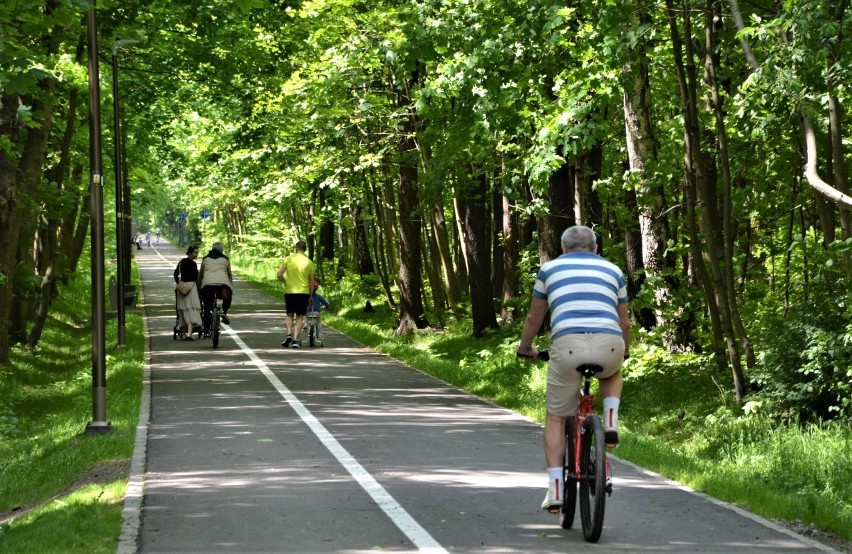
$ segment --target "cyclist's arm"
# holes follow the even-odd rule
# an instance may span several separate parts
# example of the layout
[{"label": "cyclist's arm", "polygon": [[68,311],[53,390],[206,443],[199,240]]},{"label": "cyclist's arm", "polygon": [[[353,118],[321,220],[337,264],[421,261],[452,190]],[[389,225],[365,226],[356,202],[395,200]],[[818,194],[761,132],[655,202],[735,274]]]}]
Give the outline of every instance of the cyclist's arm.
[{"label": "cyclist's arm", "polygon": [[547,300],[543,298],[533,297],[528,315],[526,319],[517,351],[517,355],[526,358],[534,358],[538,355],[538,351],[532,344],[535,336],[543,323],[549,308]]},{"label": "cyclist's arm", "polygon": [[631,327],[629,316],[627,303],[619,303],[617,306],[617,311],[619,319],[619,324],[622,332],[622,336],[625,344],[624,356],[626,360],[630,355],[630,349]]}]

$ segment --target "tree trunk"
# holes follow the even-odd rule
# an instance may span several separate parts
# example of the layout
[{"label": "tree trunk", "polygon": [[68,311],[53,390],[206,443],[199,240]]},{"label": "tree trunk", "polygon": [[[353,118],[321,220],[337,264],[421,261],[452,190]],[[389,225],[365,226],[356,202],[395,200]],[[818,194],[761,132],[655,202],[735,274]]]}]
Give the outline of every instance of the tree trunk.
[{"label": "tree trunk", "polygon": [[[692,47],[691,17],[688,8],[683,9],[684,33],[685,40],[681,40],[677,26],[676,13],[672,0],[666,0],[675,60],[682,102],[684,119],[685,169],[688,217],[690,229],[690,246],[697,274],[702,285],[714,332],[714,349],[718,349],[722,340],[726,344],[737,401],[741,401],[746,392],[746,388],[723,288],[723,280],[718,266],[720,259],[715,227],[715,195],[710,196],[716,187],[709,173],[710,159],[701,149],[701,129],[697,109],[697,74]],[[698,229],[696,208],[699,201],[703,201],[703,217],[707,231],[703,238],[707,244],[711,273],[708,272],[700,245],[701,235]]]},{"label": "tree trunk", "polygon": [[590,149],[577,156],[577,162],[575,166],[574,176],[575,204],[573,212],[576,220],[571,225],[579,222],[594,229],[599,233],[604,232],[603,225],[603,207],[598,193],[593,186],[595,181],[601,175],[603,159],[601,142],[596,142]]},{"label": "tree trunk", "polygon": [[[419,211],[418,177],[417,162],[418,158],[414,136],[416,128],[416,116],[412,113],[402,118],[400,134],[397,139],[399,199],[399,273],[400,307],[399,319],[394,331],[394,335],[403,335],[429,326],[425,313],[422,300],[423,284],[422,280],[421,215]],[[408,99],[416,77],[405,83],[405,91],[397,91],[398,107],[404,114],[410,110]]]},{"label": "tree trunk", "polygon": [[[828,89],[830,151],[833,164],[834,188],[844,194],[849,195],[849,189],[846,171],[847,167],[844,152],[842,124],[844,117],[842,106],[838,97],[838,88],[837,75],[840,59],[840,50],[844,42],[838,36],[838,40],[829,42],[827,83]],[[844,241],[852,236],[852,210],[848,206],[840,205],[840,212],[841,236]],[[831,3],[830,12],[831,16],[839,25],[839,34],[843,32],[844,13],[849,3],[845,0],[838,3]],[[850,256],[847,252],[847,264],[850,260]]]},{"label": "tree trunk", "polygon": [[440,265],[434,262],[439,257],[437,253],[438,248],[437,241],[434,230],[430,226],[426,225],[423,230],[425,234],[423,244],[427,246],[426,264],[425,264],[427,276],[429,281],[432,294],[433,308],[441,328],[445,327],[445,313],[447,306],[447,299],[445,285],[441,276]]},{"label": "tree trunk", "polygon": [[502,239],[504,247],[503,266],[503,276],[501,300],[501,318],[504,325],[515,320],[516,309],[510,302],[520,294],[520,284],[518,271],[520,252],[518,239],[519,231],[518,214],[512,210],[509,198],[503,196],[501,201],[502,209]]},{"label": "tree trunk", "polygon": [[491,251],[491,278],[492,288],[492,302],[495,306],[495,310],[502,311],[501,301],[504,279],[504,263],[505,253],[504,242],[502,239],[503,221],[502,206],[502,196],[496,188],[492,187],[490,206],[490,211],[492,223],[490,235]]},{"label": "tree trunk", "polygon": [[[33,208],[36,194],[41,184],[47,141],[52,128],[53,107],[49,102],[35,101],[31,103],[37,120],[41,125],[29,128],[18,168],[18,193],[22,199],[26,198],[33,201],[21,204],[17,216],[17,225],[11,228],[9,233],[3,239],[17,246],[17,262],[27,268],[29,274],[35,275],[35,260],[32,245],[37,229],[37,215]],[[9,323],[10,340],[22,343],[26,341],[29,305],[35,298],[35,292],[18,287],[13,297]],[[55,91],[55,80],[44,80],[39,85],[45,97],[51,98]]]},{"label": "tree trunk", "polygon": [[319,244],[319,259],[330,261],[334,260],[335,254],[335,225],[333,219],[328,217],[328,203],[329,189],[321,187],[319,196],[320,202],[320,210],[321,218]]},{"label": "tree trunk", "polygon": [[[67,279],[77,266],[83,250],[89,232],[91,211],[88,188],[91,185],[87,183],[86,188],[76,195],[76,206],[64,214],[60,232],[58,250],[62,256],[58,265],[57,278],[67,284]],[[70,182],[77,186],[83,181],[83,166],[76,163],[70,174]]]},{"label": "tree trunk", "polygon": [[717,155],[722,169],[723,195],[722,202],[722,233],[723,239],[721,265],[721,284],[724,288],[723,302],[726,303],[733,330],[745,356],[747,367],[752,368],[756,362],[755,353],[740,316],[737,301],[733,253],[734,255],[735,235],[733,212],[733,183],[731,173],[726,129],[723,112],[723,101],[716,75],[716,21],[722,21],[721,14],[715,13],[715,0],[708,0],[705,25],[705,79],[710,86],[713,108],[716,124]]},{"label": "tree trunk", "polygon": [[463,218],[463,208],[459,196],[460,193],[456,190],[453,200],[453,206],[454,220],[456,223],[456,232],[453,236],[455,265],[457,272],[457,279],[460,291],[467,291],[469,288],[469,270],[467,264],[467,258],[466,247],[464,239]]},{"label": "tree trunk", "polygon": [[366,228],[366,223],[362,217],[362,206],[358,203],[353,214],[354,224],[353,251],[353,257],[356,269],[358,275],[363,276],[373,274],[375,269],[369,249],[369,243]]},{"label": "tree trunk", "polygon": [[489,199],[487,178],[484,174],[474,177],[473,187],[467,193],[463,202],[464,210],[464,240],[466,245],[467,263],[469,270],[473,335],[477,337],[482,335],[486,330],[498,328],[493,298],[493,288],[491,280],[491,263],[489,239],[491,221],[487,204]]},{"label": "tree trunk", "polygon": [[548,178],[548,186],[547,197],[549,208],[547,213],[542,215],[538,218],[539,252],[539,259],[542,263],[561,255],[561,236],[565,229],[575,224],[576,218],[573,210],[574,202],[574,188],[572,180],[572,167],[566,162]]},{"label": "tree trunk", "polygon": [[26,343],[27,348],[31,349],[35,349],[40,339],[50,308],[55,274],[57,255],[56,229],[55,225],[47,223],[43,232],[44,242],[45,256],[47,260],[47,264],[43,272],[43,277],[40,289],[40,301],[34,324]]},{"label": "tree trunk", "polygon": [[450,246],[449,234],[444,215],[444,208],[441,200],[439,199],[434,206],[431,212],[433,230],[436,241],[437,252],[440,257],[444,280],[446,284],[447,296],[448,305],[457,319],[460,315],[459,310],[459,305],[461,301],[461,292]]},{"label": "tree trunk", "polygon": [[[8,240],[17,229],[18,206],[17,169],[15,161],[8,156],[5,149],[0,148],[0,234],[3,238],[0,242],[0,365],[8,361],[10,347],[8,331],[9,321],[12,305],[17,249],[17,241]],[[17,115],[19,100],[17,96],[8,96],[0,92],[0,136],[10,137],[13,144],[17,141],[21,123]]]},{"label": "tree trunk", "polygon": [[[638,220],[639,242],[636,246],[640,251],[634,270],[637,288],[643,286],[647,277],[661,277],[672,269],[666,265],[664,254],[666,243],[665,192],[662,179],[652,169],[657,163],[658,144],[653,128],[650,78],[648,63],[650,47],[643,33],[635,48],[631,52],[631,61],[623,67],[626,85],[623,100],[630,179],[634,183]],[[655,304],[652,311],[647,309],[640,310],[638,318],[644,329],[649,329],[658,324],[665,324],[664,308],[671,306],[673,291],[666,279],[658,279],[654,289]],[[634,0],[634,8],[638,18],[637,26],[649,25],[652,21],[646,0]],[[671,347],[672,336],[668,341]]]},{"label": "tree trunk", "polygon": [[392,254],[392,241],[386,220],[388,216],[381,203],[379,191],[371,184],[374,215],[375,224],[373,226],[375,239],[373,242],[375,250],[376,271],[382,284],[387,304],[391,309],[396,309],[396,302],[391,290],[390,276],[393,272],[390,268],[393,263]]}]

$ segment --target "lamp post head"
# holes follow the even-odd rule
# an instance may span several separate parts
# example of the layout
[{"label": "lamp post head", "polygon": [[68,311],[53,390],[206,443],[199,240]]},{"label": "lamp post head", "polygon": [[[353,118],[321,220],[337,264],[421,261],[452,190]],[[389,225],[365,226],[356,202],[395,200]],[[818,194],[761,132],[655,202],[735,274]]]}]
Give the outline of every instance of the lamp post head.
[{"label": "lamp post head", "polygon": [[123,46],[127,46],[133,44],[137,44],[141,41],[129,39],[122,39],[114,42],[112,49],[112,56],[116,56],[119,48]]}]

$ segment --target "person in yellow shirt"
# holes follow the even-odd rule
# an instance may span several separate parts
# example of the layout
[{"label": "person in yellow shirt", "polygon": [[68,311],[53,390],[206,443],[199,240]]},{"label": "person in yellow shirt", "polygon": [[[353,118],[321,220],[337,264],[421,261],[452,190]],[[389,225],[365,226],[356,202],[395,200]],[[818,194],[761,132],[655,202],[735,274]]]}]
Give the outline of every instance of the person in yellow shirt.
[{"label": "person in yellow shirt", "polygon": [[306,254],[306,243],[300,240],[296,243],[295,252],[286,258],[277,273],[277,279],[285,284],[285,309],[286,315],[285,322],[287,335],[281,346],[285,347],[300,348],[300,338],[303,322],[306,315],[311,292],[311,285],[315,280],[315,265]]}]

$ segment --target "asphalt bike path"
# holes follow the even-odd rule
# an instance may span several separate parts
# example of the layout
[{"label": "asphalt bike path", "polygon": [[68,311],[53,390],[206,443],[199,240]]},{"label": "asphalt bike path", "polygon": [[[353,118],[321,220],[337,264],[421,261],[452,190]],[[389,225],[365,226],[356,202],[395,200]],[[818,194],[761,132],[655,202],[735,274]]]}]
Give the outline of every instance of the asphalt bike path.
[{"label": "asphalt bike path", "polygon": [[393,551],[516,553],[541,552],[815,552],[832,550],[743,511],[700,495],[633,465],[613,460],[614,492],[607,500],[604,529],[599,544],[584,543],[577,516],[574,530],[560,530],[557,519],[539,509],[546,483],[539,425],[376,352],[325,326],[325,347],[308,347],[305,335],[302,349],[282,348],[284,319],[283,294],[272,297],[236,278],[232,307],[217,350],[210,340],[173,340],[175,316],[173,271],[183,252],[161,240],[159,245],[136,251],[149,347],[142,406],[118,552],[358,552]]}]

